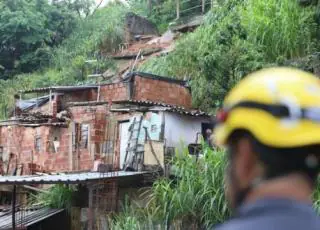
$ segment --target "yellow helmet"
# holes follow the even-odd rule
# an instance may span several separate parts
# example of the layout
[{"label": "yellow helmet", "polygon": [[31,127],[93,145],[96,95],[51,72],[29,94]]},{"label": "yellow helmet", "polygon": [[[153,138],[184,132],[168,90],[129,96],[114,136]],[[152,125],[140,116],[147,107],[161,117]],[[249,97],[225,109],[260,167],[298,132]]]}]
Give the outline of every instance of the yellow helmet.
[{"label": "yellow helmet", "polygon": [[247,130],[259,141],[265,145],[277,148],[289,148],[300,147],[309,145],[320,144],[320,80],[312,74],[302,71],[290,68],[279,67],[266,69],[251,74],[242,80],[226,97],[223,108],[217,115],[217,123],[214,134],[218,145],[225,145],[230,135],[236,130]]}]

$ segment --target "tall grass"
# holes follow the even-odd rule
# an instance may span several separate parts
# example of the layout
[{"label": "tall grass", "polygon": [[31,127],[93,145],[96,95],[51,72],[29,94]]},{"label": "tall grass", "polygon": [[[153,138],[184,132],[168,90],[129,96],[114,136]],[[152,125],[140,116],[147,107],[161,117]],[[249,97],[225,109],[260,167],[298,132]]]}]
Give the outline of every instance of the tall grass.
[{"label": "tall grass", "polygon": [[[113,65],[112,61],[104,57],[103,53],[112,51],[118,48],[119,44],[123,41],[124,31],[124,19],[125,13],[129,10],[121,5],[116,3],[108,6],[108,7],[97,10],[94,14],[89,16],[85,19],[79,20],[76,27],[68,38],[58,47],[52,50],[51,57],[50,66],[43,70],[39,70],[29,74],[16,75],[13,79],[0,81],[0,119],[6,118],[13,109],[14,105],[14,100],[13,96],[18,90],[39,87],[44,87],[52,85],[68,85],[83,84],[91,81],[85,77],[95,72],[96,69],[101,72]],[[85,61],[89,59],[95,59],[99,61],[94,66],[88,65]]]},{"label": "tall grass", "polygon": [[143,193],[143,197],[148,196],[149,200],[146,208],[142,210],[140,208],[136,209],[134,204],[126,208],[125,212],[115,217],[111,222],[112,229],[156,229],[160,227],[160,229],[167,229],[172,226],[175,229],[185,229],[191,226],[194,229],[207,228],[212,225],[222,222],[229,216],[229,211],[226,204],[223,191],[223,174],[225,162],[223,152],[213,151],[209,149],[205,149],[204,157],[198,160],[188,154],[187,149],[183,154],[179,155],[174,159],[173,164],[175,175],[175,180],[161,179],[155,183],[150,191]]},{"label": "tall grass", "polygon": [[73,188],[69,187],[66,185],[62,185],[58,184],[60,185],[55,185],[50,188],[47,193],[40,193],[34,196],[33,195],[33,199],[31,199],[31,203],[34,204],[51,207],[52,208],[61,208],[65,209],[70,212],[73,202],[75,191]]},{"label": "tall grass", "polygon": [[318,214],[320,215],[320,176],[319,176],[317,185],[316,186],[315,193],[314,191],[313,197],[314,203],[314,207]]},{"label": "tall grass", "polygon": [[[160,179],[156,181],[151,189],[142,193],[143,198],[148,197],[149,201],[146,207],[143,208],[133,203],[126,202],[124,208],[123,212],[110,218],[110,228],[114,230],[167,229],[206,229],[224,221],[230,217],[230,212],[227,206],[223,190],[223,186],[224,170],[226,162],[223,151],[214,151],[205,147],[204,153],[204,157],[198,160],[189,155],[187,151],[179,155],[173,160],[173,164],[175,179]],[[320,215],[320,177],[318,186],[314,194],[314,208]]]},{"label": "tall grass", "polygon": [[66,63],[68,63],[78,56],[86,58],[98,58],[102,52],[109,52],[118,48],[118,45],[124,40],[124,18],[129,9],[120,4],[115,3],[96,11],[94,14],[79,22],[77,26],[69,37],[62,44],[58,49],[54,50],[52,64],[57,68],[63,68],[67,66]]},{"label": "tall grass", "polygon": [[315,50],[315,39],[314,41],[317,26],[314,19],[315,9],[314,7],[308,7],[304,8],[299,5],[298,1],[286,0],[247,0],[244,8],[241,13],[242,17],[242,23],[247,31],[248,39],[256,44],[262,45],[267,56],[271,60],[275,60],[279,58],[292,58],[301,57]]}]

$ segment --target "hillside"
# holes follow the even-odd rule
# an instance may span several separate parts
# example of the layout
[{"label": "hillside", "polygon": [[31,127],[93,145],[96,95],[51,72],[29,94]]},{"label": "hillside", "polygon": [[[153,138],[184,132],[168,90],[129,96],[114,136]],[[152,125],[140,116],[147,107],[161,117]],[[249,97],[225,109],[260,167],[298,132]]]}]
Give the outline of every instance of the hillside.
[{"label": "hillside", "polygon": [[[186,79],[190,79],[195,106],[207,111],[214,111],[220,104],[226,92],[247,73],[265,66],[284,65],[294,65],[314,72],[318,72],[319,24],[319,11],[317,5],[313,3],[301,5],[296,1],[284,0],[279,5],[277,0],[257,1],[251,0],[241,1],[230,0],[216,2],[214,6],[205,16],[205,23],[193,32],[182,35],[175,43],[175,49],[167,55],[158,55],[138,66],[139,70],[161,75]],[[13,95],[19,89],[57,85],[83,84],[92,82],[93,78],[87,78],[88,74],[105,71],[114,67],[114,61],[110,57],[109,53],[118,49],[124,38],[124,22],[125,14],[130,11],[146,17],[157,25],[160,32],[164,33],[172,24],[176,17],[175,6],[175,1],[167,0],[160,4],[146,5],[143,1],[135,0],[127,7],[120,3],[114,3],[104,8],[95,10],[94,14],[89,14],[80,20],[76,20],[71,32],[58,44],[47,49],[47,63],[37,67],[33,67],[31,72],[16,74],[6,80],[0,80],[0,117],[4,118],[11,110],[13,103]],[[185,13],[181,16],[185,18],[193,17],[194,12],[199,15],[198,11],[191,12],[185,11],[198,5],[197,1],[191,1],[180,10]],[[88,62],[88,60],[98,60],[95,62]]]},{"label": "hillside", "polygon": [[319,44],[319,18],[318,7],[312,4],[302,6],[296,1],[285,0],[280,2],[276,0],[259,1],[255,0],[241,1],[228,0],[218,5],[208,13],[204,24],[194,32],[187,35],[180,39],[174,51],[167,56],[153,59],[144,65],[140,70],[147,71],[162,75],[175,76],[182,78],[190,78],[192,87],[195,105],[205,110],[211,110],[218,106],[228,90],[245,75],[250,72],[266,66],[288,65],[295,66],[313,72],[318,72],[319,60],[318,54]]},{"label": "hillside", "polygon": [[[19,0],[21,7],[10,0],[0,1],[0,8],[6,13],[0,13],[0,35],[4,45],[0,46],[0,114],[0,118],[6,118],[13,108],[14,96],[18,90],[53,85],[78,85],[96,83],[97,79],[88,76],[98,73],[101,81],[110,81],[114,76],[120,77],[133,70],[137,70],[174,78],[190,80],[194,105],[205,111],[214,113],[221,105],[225,95],[237,82],[252,71],[271,66],[294,66],[320,75],[320,55],[319,51],[320,27],[320,1],[310,0],[222,0],[210,1],[210,7],[202,8],[198,0],[183,1],[180,18],[176,20],[176,0],[153,1],[137,0],[128,1],[128,7],[116,1],[103,8],[91,10],[89,0],[81,0],[69,1],[78,4],[49,6],[46,0]],[[207,229],[211,226],[220,223],[230,216],[230,211],[227,207],[222,186],[226,161],[224,149],[212,149],[204,144],[203,157],[197,160],[190,155],[187,149],[172,160],[174,179],[160,178],[142,196],[150,200],[144,207],[128,202],[122,209],[122,213],[112,213],[109,217],[110,229],[187,229]],[[158,35],[148,36],[134,35],[132,44],[127,44],[125,27],[126,15],[144,16],[143,21],[151,21],[157,28]],[[194,18],[204,20],[200,26],[191,26],[172,32],[181,23],[188,24]],[[5,28],[12,28],[16,23],[21,30],[16,30],[18,35],[22,30],[24,36],[14,40],[15,35],[7,35]],[[320,214],[320,185],[314,195],[314,206]],[[57,17],[49,20],[40,9]],[[53,21],[69,23],[51,25]],[[22,44],[21,52],[13,52]],[[8,52],[12,54],[6,61]],[[37,36],[29,36],[37,33],[42,32]]]},{"label": "hillside", "polygon": [[[53,85],[62,85],[85,84],[87,81],[87,75],[97,69],[107,69],[111,64],[110,60],[106,57],[101,55],[100,46],[106,51],[109,51],[118,45],[122,40],[124,32],[123,23],[124,15],[129,9],[120,4],[112,4],[108,7],[99,9],[84,18],[75,20],[72,28],[68,28],[73,31],[65,37],[58,45],[50,46],[46,46],[47,54],[46,64],[33,66],[31,71],[13,69],[18,74],[11,74],[8,78],[3,75],[7,72],[0,73],[0,117],[4,118],[12,111],[14,100],[13,96],[18,90],[23,89]],[[88,63],[85,61],[94,59],[98,61],[94,63]]]}]

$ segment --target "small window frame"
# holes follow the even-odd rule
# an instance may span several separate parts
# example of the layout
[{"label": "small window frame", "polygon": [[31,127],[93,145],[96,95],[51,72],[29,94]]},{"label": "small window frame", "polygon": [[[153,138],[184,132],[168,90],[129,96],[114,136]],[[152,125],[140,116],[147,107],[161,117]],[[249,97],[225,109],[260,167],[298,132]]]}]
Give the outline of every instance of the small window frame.
[{"label": "small window frame", "polygon": [[40,152],[41,152],[42,143],[42,139],[40,135],[37,135],[35,138],[34,149],[35,147],[35,152],[39,153]]},{"label": "small window frame", "polygon": [[80,127],[80,140],[79,147],[82,149],[88,149],[89,141],[89,131],[90,127],[89,124],[81,124]]}]

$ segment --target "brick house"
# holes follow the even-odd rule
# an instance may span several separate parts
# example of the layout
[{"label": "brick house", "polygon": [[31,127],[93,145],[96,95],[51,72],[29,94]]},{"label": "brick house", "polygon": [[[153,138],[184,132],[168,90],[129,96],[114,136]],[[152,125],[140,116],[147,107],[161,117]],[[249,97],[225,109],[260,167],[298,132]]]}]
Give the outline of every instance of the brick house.
[{"label": "brick house", "polygon": [[[206,128],[210,127],[210,116],[200,111],[192,109],[192,97],[187,82],[140,72],[132,72],[119,82],[94,85],[78,86],[59,86],[33,89],[19,92],[16,96],[16,107],[13,115],[10,119],[0,122],[0,161],[2,174],[12,174],[15,169],[19,175],[31,174],[37,171],[48,172],[83,171],[93,170],[96,161],[103,162],[114,170],[121,170],[135,158],[135,153],[128,153],[128,144],[132,135],[130,128],[136,119],[141,119],[145,125],[140,126],[136,139],[144,140],[140,144],[142,155],[139,165],[143,167],[159,164],[165,168],[165,158],[177,149],[183,140],[187,145],[199,141],[198,135],[203,133]],[[36,96],[32,99],[24,99],[28,93],[28,98]],[[136,167],[132,166],[133,170],[142,170]]]}]

